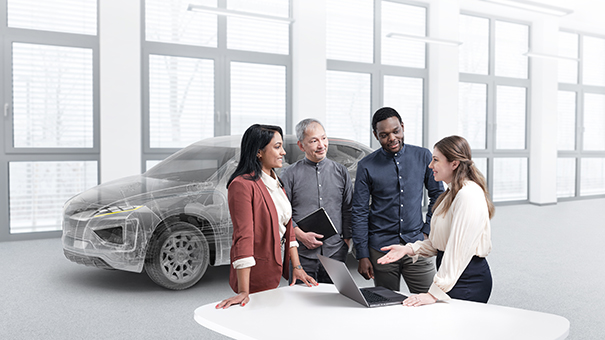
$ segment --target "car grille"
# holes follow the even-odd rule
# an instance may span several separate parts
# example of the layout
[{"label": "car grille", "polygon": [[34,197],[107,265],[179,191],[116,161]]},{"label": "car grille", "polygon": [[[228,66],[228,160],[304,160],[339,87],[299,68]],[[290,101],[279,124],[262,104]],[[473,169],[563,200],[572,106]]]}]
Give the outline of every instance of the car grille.
[{"label": "car grille", "polygon": [[86,256],[79,254],[66,250],[64,250],[64,254],[67,259],[73,262],[84,265],[104,269],[115,269],[108,265],[103,259],[96,257]]}]

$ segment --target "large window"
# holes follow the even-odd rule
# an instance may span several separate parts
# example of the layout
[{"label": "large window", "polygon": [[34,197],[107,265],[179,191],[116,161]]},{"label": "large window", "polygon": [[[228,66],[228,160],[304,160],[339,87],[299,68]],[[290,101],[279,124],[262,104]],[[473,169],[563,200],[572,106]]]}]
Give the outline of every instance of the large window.
[{"label": "large window", "polygon": [[570,59],[558,61],[559,86],[557,119],[558,124],[557,135],[558,160],[557,165],[557,197],[561,199],[585,196],[605,195],[605,62],[605,37],[592,36],[573,32],[561,31],[559,35],[559,55]]},{"label": "large window", "polygon": [[2,54],[6,56],[2,69],[2,78],[7,80],[0,85],[5,119],[1,122],[3,134],[0,156],[0,180],[6,184],[0,188],[1,217],[0,240],[6,240],[38,237],[42,234],[58,235],[61,228],[62,206],[72,196],[98,183],[98,162],[99,154],[98,131],[98,67],[97,0],[50,0],[41,2],[30,0],[2,0],[0,5],[6,8],[6,16],[1,18],[2,42]]},{"label": "large window", "polygon": [[[288,94],[291,89],[290,25],[288,21],[274,21],[260,20],[257,15],[286,19],[290,18],[291,4],[289,0],[269,0],[255,1],[233,0],[222,1],[212,0],[144,0],[145,39],[143,46],[144,99],[143,104],[143,170],[177,150],[199,140],[220,135],[241,134],[253,123],[274,124],[287,129],[291,110],[291,103]],[[217,8],[226,12],[250,13],[247,17],[224,16],[204,11],[210,8]]]},{"label": "large window", "polygon": [[524,55],[529,49],[529,27],[526,23],[512,22],[493,18],[462,14],[459,23],[460,40],[464,43],[459,47],[459,70],[460,74],[459,93],[459,133],[468,140],[473,150],[473,157],[478,168],[487,177],[489,188],[495,202],[512,201],[523,201],[528,199],[528,171],[529,163],[528,132],[529,64],[528,57]]},{"label": "large window", "polygon": [[[326,35],[328,66],[326,85],[327,96],[326,103],[327,118],[326,127],[331,135],[355,140],[373,146],[378,146],[371,130],[371,118],[374,111],[383,106],[394,107],[400,114],[404,122],[406,143],[423,146],[425,142],[424,123],[425,119],[426,87],[427,72],[426,65],[426,43],[391,37],[391,33],[407,35],[426,36],[427,7],[405,1],[342,0],[326,0],[327,12]],[[343,121],[350,122],[342,125]]]}]

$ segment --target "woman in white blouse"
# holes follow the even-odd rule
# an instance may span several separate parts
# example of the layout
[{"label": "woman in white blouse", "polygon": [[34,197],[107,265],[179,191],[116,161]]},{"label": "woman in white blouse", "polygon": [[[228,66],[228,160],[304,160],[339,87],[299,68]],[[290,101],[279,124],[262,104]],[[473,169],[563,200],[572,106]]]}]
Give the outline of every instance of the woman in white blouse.
[{"label": "woman in white blouse", "polygon": [[428,293],[412,295],[402,303],[408,306],[418,306],[452,298],[487,303],[492,287],[492,279],[490,269],[485,258],[491,250],[491,237],[490,220],[495,211],[493,204],[490,199],[485,179],[475,166],[471,158],[471,150],[467,141],[461,136],[451,136],[443,139],[434,145],[433,159],[429,166],[433,171],[435,180],[447,183],[448,189],[442,194],[434,205],[430,234],[426,240],[404,245],[393,245],[382,248],[387,254],[378,260],[378,264],[386,264],[397,260],[406,255],[410,256],[415,260],[420,256],[427,257],[436,256],[438,270]]}]

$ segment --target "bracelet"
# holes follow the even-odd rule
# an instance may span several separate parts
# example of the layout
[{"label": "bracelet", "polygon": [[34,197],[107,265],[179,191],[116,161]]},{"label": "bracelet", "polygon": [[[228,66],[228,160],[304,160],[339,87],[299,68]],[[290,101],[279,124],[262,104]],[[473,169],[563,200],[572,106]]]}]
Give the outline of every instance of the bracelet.
[{"label": "bracelet", "polygon": [[295,269],[303,269],[303,268],[300,264],[294,267],[292,268]]}]

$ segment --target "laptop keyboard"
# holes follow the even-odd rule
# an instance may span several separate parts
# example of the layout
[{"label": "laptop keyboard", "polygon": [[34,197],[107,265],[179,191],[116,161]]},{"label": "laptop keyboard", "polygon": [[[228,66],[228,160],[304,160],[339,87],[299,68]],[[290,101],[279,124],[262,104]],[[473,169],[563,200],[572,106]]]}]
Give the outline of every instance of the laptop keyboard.
[{"label": "laptop keyboard", "polygon": [[387,302],[390,300],[383,296],[376,293],[372,291],[363,289],[359,289],[364,297],[368,303],[376,303]]}]

